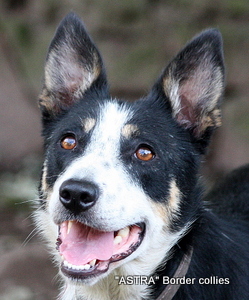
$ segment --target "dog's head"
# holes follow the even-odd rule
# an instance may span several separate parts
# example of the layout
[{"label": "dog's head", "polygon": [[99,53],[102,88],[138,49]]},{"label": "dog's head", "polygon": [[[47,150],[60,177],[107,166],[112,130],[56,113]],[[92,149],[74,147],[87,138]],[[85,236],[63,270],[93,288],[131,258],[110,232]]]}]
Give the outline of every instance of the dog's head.
[{"label": "dog's head", "polygon": [[224,72],[221,39],[218,30],[207,30],[192,40],[167,66],[147,96],[132,103],[111,98],[101,57],[80,20],[73,14],[69,14],[61,23],[50,46],[46,60],[44,86],[40,98],[40,106],[43,118],[43,133],[45,141],[45,159],[41,181],[40,194],[42,207],[39,211],[39,222],[52,247],[57,248],[55,255],[63,273],[68,278],[86,283],[93,284],[114,270],[120,268],[129,275],[135,274],[148,275],[160,264],[194,219],[199,203],[195,193],[200,155],[204,153],[212,131],[220,125],[220,111],[219,107],[224,81]]}]

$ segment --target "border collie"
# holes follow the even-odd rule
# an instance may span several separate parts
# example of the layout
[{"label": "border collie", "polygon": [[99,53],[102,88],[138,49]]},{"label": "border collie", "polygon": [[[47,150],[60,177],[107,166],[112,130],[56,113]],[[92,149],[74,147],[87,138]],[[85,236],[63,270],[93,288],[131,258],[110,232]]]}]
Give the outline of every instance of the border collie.
[{"label": "border collie", "polygon": [[[198,170],[212,133],[221,123],[220,103],[224,88],[224,69],[221,34],[214,28],[201,33],[186,45],[166,67],[147,95],[133,103],[110,97],[105,69],[99,52],[79,18],[71,12],[61,22],[49,48],[46,61],[44,83],[39,99],[42,116],[45,157],[41,179],[39,208],[36,214],[37,227],[47,239],[63,281],[60,300],[115,300],[168,299],[187,300],[249,299],[249,230],[247,198],[238,197],[240,202],[233,204],[234,210],[209,209],[204,205],[202,188],[199,182]],[[227,186],[232,198],[237,201],[233,190]],[[225,190],[220,196],[226,198]],[[242,211],[235,213],[242,207]]]}]

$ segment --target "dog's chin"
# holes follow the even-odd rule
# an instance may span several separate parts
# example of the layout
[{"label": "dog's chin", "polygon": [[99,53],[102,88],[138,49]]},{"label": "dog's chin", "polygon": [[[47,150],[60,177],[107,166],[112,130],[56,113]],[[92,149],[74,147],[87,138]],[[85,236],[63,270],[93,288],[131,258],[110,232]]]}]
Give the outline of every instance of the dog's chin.
[{"label": "dog's chin", "polygon": [[137,251],[141,244],[145,235],[145,223],[139,223],[127,226],[117,231],[106,232],[95,229],[77,221],[66,221],[59,225],[59,235],[57,241],[57,249],[61,257],[61,270],[62,274],[71,280],[91,285],[99,279],[108,275],[109,271],[114,269],[122,265],[122,261],[133,253]]}]

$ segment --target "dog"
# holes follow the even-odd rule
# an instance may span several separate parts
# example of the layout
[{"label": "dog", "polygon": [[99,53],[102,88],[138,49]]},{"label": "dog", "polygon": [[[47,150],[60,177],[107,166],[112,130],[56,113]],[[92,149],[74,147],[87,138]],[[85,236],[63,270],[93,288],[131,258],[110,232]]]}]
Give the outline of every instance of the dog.
[{"label": "dog", "polygon": [[[221,125],[220,105],[224,89],[224,66],[221,34],[215,29],[207,29],[192,39],[173,59],[163,71],[147,95],[133,102],[117,99],[110,96],[105,69],[101,56],[78,16],[71,12],[62,20],[50,45],[46,59],[44,83],[38,100],[42,116],[45,156],[39,191],[40,197],[36,214],[37,228],[47,240],[63,282],[59,298],[63,300],[118,300],[165,299],[192,300],[249,299],[249,249],[248,198],[237,197],[243,204],[243,210],[236,212],[241,205],[235,203],[232,209],[215,209],[217,203],[211,208],[205,205],[203,188],[199,179],[199,167],[214,130]],[[235,191],[228,185],[228,194],[236,201]],[[224,191],[219,196],[229,200]]]}]

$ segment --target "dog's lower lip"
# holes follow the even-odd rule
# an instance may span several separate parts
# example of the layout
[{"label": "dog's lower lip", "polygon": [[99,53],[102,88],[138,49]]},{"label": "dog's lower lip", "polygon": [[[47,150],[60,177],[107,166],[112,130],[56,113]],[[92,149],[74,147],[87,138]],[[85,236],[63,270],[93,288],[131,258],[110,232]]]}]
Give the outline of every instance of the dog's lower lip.
[{"label": "dog's lower lip", "polygon": [[[64,263],[61,264],[61,270],[64,275],[75,280],[81,280],[99,275],[106,272],[109,268],[109,264],[110,262],[106,261],[108,262],[97,262],[96,265],[87,270],[80,270],[73,268],[68,267],[64,265]],[[97,267],[101,266],[102,268],[100,269]]]},{"label": "dog's lower lip", "polygon": [[[141,244],[145,234],[145,224],[143,223],[139,223],[132,225],[129,227],[135,226],[139,227],[141,230],[139,237],[136,243],[135,244],[131,244],[128,250],[124,252],[119,253],[112,255],[110,259],[108,260],[103,261],[99,260],[96,260],[95,265],[89,267],[85,269],[81,269],[83,268],[79,266],[72,266],[64,261],[61,264],[61,270],[64,275],[70,278],[79,281],[77,280],[82,280],[97,276],[107,272],[111,263],[117,262],[123,259],[124,259],[133,253],[140,245]],[[57,250],[59,247],[61,242],[59,237],[57,243]]]}]

